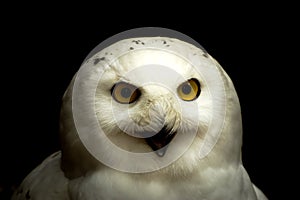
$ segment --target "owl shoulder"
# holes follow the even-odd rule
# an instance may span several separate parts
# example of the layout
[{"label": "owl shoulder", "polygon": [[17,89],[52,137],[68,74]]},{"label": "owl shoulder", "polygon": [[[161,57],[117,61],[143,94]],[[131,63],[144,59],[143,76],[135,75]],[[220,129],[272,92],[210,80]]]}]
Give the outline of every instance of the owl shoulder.
[{"label": "owl shoulder", "polygon": [[63,172],[60,167],[61,153],[59,150],[58,152],[54,153],[47,158],[26,177],[23,181],[19,187],[14,193],[11,200],[23,200],[34,199],[38,200],[41,199],[46,200],[55,199],[59,200],[62,199],[67,200],[69,199],[68,194],[68,184],[69,180],[65,177]]}]

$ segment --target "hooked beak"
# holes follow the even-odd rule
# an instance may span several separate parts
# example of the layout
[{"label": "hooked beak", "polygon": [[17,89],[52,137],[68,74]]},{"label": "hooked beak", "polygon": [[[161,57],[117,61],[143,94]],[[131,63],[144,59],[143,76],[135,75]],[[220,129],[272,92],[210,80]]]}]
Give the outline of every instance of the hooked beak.
[{"label": "hooked beak", "polygon": [[146,138],[146,141],[148,145],[152,148],[159,157],[163,157],[167,151],[168,145],[172,140],[176,134],[176,132],[172,132],[172,131],[166,128],[166,126],[164,126],[158,133],[151,137]]}]

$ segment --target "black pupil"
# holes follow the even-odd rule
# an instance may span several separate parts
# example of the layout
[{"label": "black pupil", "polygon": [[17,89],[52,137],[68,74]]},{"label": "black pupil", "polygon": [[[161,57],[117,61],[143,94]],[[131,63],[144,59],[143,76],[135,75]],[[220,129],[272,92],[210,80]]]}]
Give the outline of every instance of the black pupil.
[{"label": "black pupil", "polygon": [[122,88],[121,91],[121,96],[124,98],[129,98],[131,96],[132,92],[130,88],[126,87],[124,88]]},{"label": "black pupil", "polygon": [[188,84],[184,84],[182,87],[182,92],[187,95],[188,94],[190,93],[192,89],[190,85]]}]

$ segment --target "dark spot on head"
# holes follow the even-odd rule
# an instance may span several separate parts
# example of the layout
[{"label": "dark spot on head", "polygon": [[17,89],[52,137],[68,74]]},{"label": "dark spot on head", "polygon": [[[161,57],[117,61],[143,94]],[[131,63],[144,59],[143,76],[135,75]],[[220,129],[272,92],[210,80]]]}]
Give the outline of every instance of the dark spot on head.
[{"label": "dark spot on head", "polygon": [[94,65],[98,64],[99,62],[105,60],[105,57],[100,57],[102,58],[98,58],[94,59]]},{"label": "dark spot on head", "polygon": [[108,55],[108,52],[105,52],[105,55]]},{"label": "dark spot on head", "polygon": [[113,55],[111,52],[110,55]]},{"label": "dark spot on head", "polygon": [[167,43],[164,39],[163,42],[163,44],[166,44]]},{"label": "dark spot on head", "polygon": [[142,40],[132,40],[132,42],[136,44],[141,44],[139,43],[143,44],[144,43],[140,41]]},{"label": "dark spot on head", "polygon": [[145,45],[145,43],[143,42],[140,43],[143,45]]},{"label": "dark spot on head", "polygon": [[166,45],[166,47],[170,47],[170,45]]},{"label": "dark spot on head", "polygon": [[131,47],[128,49],[132,50],[135,48]]},{"label": "dark spot on head", "polygon": [[30,190],[29,189],[26,193],[25,197],[27,198],[25,199],[30,199],[31,198],[30,194]]},{"label": "dark spot on head", "polygon": [[94,65],[98,64],[100,60],[101,59],[98,58],[94,59]]},{"label": "dark spot on head", "polygon": [[207,53],[204,53],[201,55],[205,57],[208,58],[208,54]]}]

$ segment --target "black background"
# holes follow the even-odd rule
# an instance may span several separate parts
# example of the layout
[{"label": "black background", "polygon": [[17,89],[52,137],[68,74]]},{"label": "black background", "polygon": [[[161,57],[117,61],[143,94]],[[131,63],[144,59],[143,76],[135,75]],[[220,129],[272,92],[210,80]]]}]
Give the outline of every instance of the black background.
[{"label": "black background", "polygon": [[[238,9],[217,11],[211,8],[201,8],[183,13],[179,11],[166,13],[161,9],[158,16],[157,10],[146,12],[139,8],[121,13],[111,8],[99,7],[99,10],[90,11],[91,6],[86,5],[76,11],[67,7],[63,8],[49,7],[45,5],[40,8],[13,12],[2,18],[4,22],[2,48],[4,47],[2,71],[2,117],[1,145],[0,188],[0,199],[8,198],[12,191],[29,172],[51,153],[59,149],[58,132],[59,111],[62,96],[71,79],[80,66],[83,60],[94,47],[107,38],[122,31],[139,27],[152,26],[170,28],[181,32],[191,37],[200,43],[212,56],[218,60],[233,81],[239,96],[242,110],[244,134],[243,151],[243,162],[253,182],[271,199],[276,199],[283,193],[281,180],[287,175],[282,170],[289,162],[285,151],[281,150],[286,143],[284,136],[287,130],[286,125],[280,116],[285,88],[282,73],[282,61],[288,54],[283,47],[286,42],[286,31],[290,31],[289,25],[282,21],[280,13],[268,7],[246,7],[242,6]],[[207,9],[212,12],[201,13]],[[280,34],[280,30],[284,32],[285,36]],[[105,15],[104,10],[109,10]]]}]

